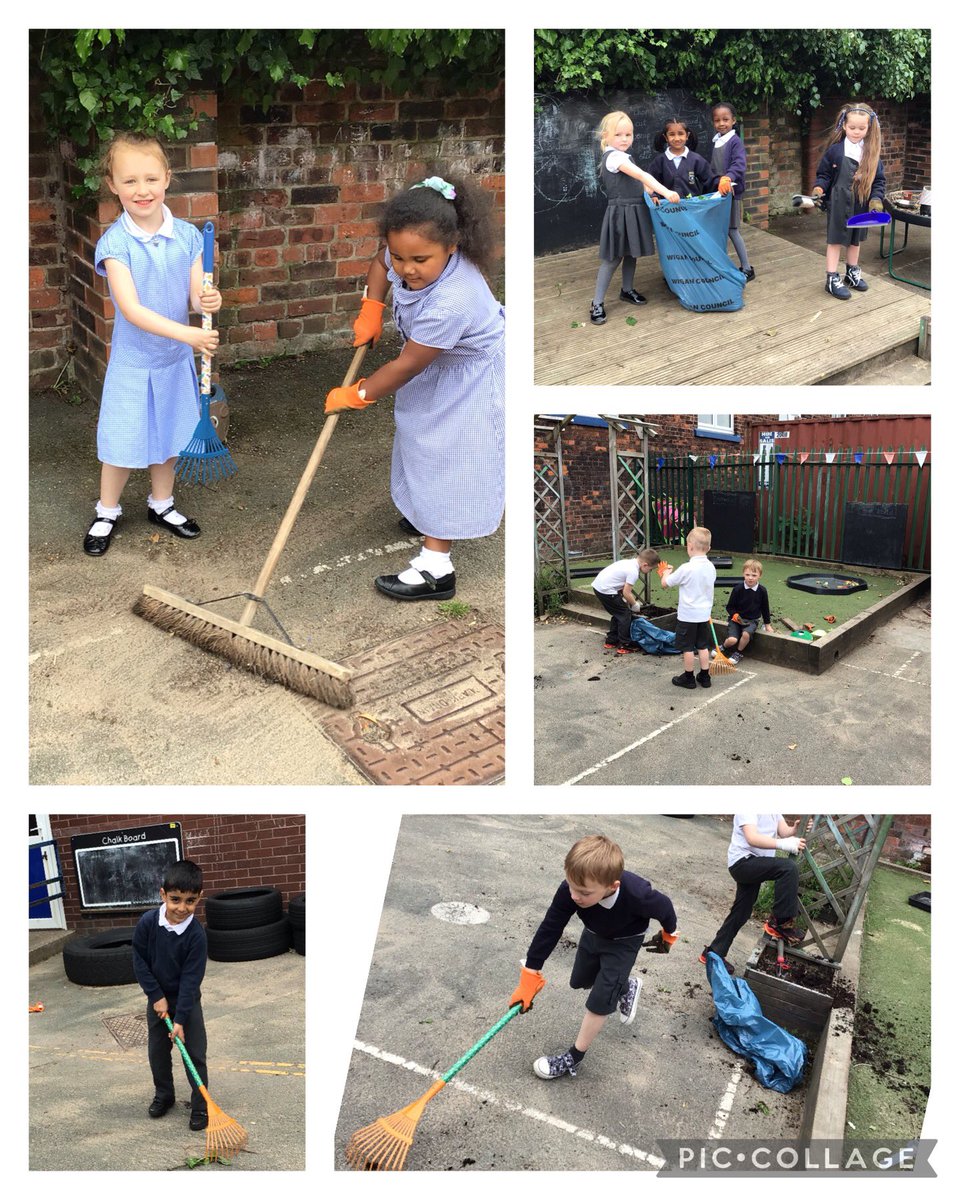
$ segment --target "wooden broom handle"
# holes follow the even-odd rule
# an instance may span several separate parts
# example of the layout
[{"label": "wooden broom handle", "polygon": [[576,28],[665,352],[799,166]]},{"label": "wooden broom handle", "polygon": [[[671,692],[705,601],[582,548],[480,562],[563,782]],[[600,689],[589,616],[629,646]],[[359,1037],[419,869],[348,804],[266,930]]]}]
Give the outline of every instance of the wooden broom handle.
[{"label": "wooden broom handle", "polygon": [[[338,414],[331,414],[325,420],[319,437],[276,534],[270,550],[252,590],[254,598],[246,603],[238,624],[245,626],[251,625],[257,610],[258,603],[264,594],[299,513],[338,421]],[[349,387],[354,381],[358,373],[369,343],[365,343],[357,348],[343,381],[342,387]]]}]

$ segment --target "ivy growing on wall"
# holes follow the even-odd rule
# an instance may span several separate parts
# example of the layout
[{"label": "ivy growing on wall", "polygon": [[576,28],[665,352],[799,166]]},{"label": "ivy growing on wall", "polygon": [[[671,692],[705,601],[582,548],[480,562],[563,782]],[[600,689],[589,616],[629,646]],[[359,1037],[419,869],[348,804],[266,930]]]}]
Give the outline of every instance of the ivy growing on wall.
[{"label": "ivy growing on wall", "polygon": [[285,84],[303,87],[311,80],[321,79],[334,89],[355,81],[410,88],[428,74],[456,85],[458,80],[493,88],[503,74],[503,34],[497,30],[161,30],[86,29],[82,30],[32,30],[30,41],[31,78],[37,82],[48,134],[73,145],[85,181],[78,193],[96,193],[100,182],[96,168],[99,147],[118,130],[135,128],[170,141],[182,139],[198,126],[198,116],[183,103],[185,95],[229,86],[242,102],[267,110]]},{"label": "ivy growing on wall", "polygon": [[672,87],[686,87],[704,102],[724,98],[746,111],[754,111],[764,101],[774,101],[806,118],[822,104],[822,95],[843,95],[850,99],[902,101],[930,92],[930,29],[786,29],[766,30],[706,29],[673,31],[639,30],[538,30],[535,39],[535,77],[537,91],[562,94],[573,91],[600,93],[623,88],[653,92]]}]

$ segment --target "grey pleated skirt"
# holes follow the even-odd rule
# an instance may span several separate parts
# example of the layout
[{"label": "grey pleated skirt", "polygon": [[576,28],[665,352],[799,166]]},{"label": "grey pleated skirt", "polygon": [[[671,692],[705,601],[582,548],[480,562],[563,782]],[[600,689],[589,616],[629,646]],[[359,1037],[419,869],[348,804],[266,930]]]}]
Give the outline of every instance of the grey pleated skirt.
[{"label": "grey pleated skirt", "polygon": [[637,200],[613,199],[609,201],[603,218],[600,237],[599,256],[603,260],[615,262],[627,256],[637,258],[653,255],[655,251],[652,223],[643,196]]}]

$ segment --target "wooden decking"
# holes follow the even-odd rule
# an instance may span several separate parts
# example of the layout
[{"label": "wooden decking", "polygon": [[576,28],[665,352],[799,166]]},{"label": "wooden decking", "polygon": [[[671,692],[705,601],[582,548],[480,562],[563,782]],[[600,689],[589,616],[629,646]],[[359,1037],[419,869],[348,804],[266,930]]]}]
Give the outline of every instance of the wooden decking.
[{"label": "wooden decking", "polygon": [[607,291],[607,324],[592,326],[588,317],[599,263],[596,247],[539,258],[535,262],[535,383],[539,385],[752,385],[761,386],[817,384],[917,341],[921,317],[930,313],[930,296],[908,293],[885,278],[885,261],[877,258],[875,234],[865,245],[863,263],[870,290],[842,302],[824,293],[825,256],[760,230],[744,229],[744,237],[757,277],[746,286],[744,307],[738,312],[700,314],[685,310],[664,283],[656,255],[638,260],[635,286],[649,301],[641,308],[619,302],[619,270]]}]

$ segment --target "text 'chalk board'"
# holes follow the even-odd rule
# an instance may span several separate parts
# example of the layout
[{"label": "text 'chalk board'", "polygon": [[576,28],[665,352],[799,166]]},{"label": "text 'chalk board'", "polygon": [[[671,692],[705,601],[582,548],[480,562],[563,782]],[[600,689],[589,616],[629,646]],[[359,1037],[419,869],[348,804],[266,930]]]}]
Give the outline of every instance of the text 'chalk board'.
[{"label": "text 'chalk board'", "polygon": [[114,830],[76,836],[71,838],[82,909],[145,908],[159,904],[159,892],[167,867],[183,858],[181,826],[178,822],[121,830]]},{"label": "text 'chalk board'", "polygon": [[711,531],[713,548],[738,553],[750,553],[754,550],[755,492],[730,492],[705,490],[703,494],[704,525]]},{"label": "text 'chalk board'", "polygon": [[847,502],[844,511],[844,529],[841,554],[843,563],[898,569],[903,565],[904,547],[908,510],[905,504]]}]

